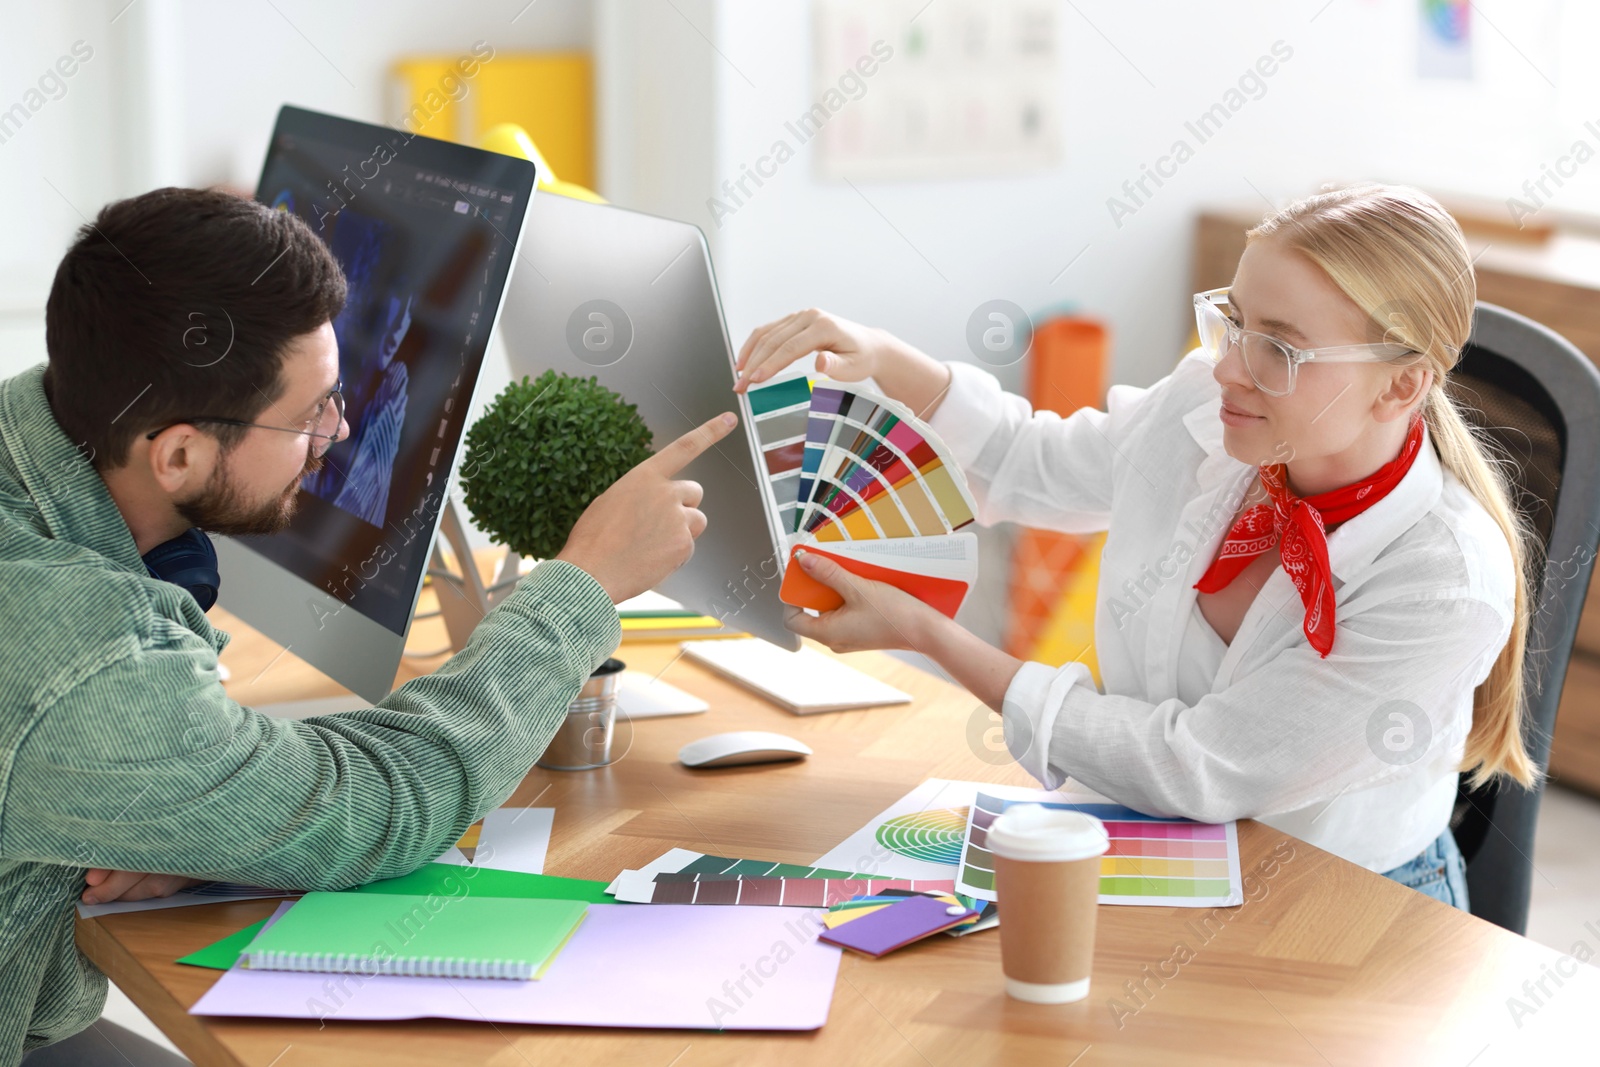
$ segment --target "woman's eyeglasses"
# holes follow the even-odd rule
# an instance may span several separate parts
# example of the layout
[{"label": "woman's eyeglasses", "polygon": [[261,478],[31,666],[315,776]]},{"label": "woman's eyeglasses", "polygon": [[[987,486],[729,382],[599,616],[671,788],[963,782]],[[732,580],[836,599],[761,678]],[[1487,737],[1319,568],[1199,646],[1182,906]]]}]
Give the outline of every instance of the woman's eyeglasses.
[{"label": "woman's eyeglasses", "polygon": [[1269,395],[1281,397],[1293,393],[1299,364],[1310,362],[1389,362],[1414,353],[1414,349],[1395,343],[1356,344],[1300,350],[1271,335],[1243,329],[1229,300],[1229,288],[1224,287],[1196,294],[1193,299],[1200,343],[1213,362],[1219,362],[1230,352],[1239,350],[1255,385]]}]

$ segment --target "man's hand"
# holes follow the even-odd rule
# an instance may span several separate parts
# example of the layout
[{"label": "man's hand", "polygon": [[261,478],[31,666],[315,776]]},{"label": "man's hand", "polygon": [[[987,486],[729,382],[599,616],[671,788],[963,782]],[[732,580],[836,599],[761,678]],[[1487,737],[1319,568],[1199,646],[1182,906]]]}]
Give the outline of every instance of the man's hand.
[{"label": "man's hand", "polygon": [[940,612],[895,586],[858,577],[831,559],[801,549],[794,560],[811,577],[835,590],[844,600],[843,605],[814,617],[795,607],[786,608],[785,625],[793,632],[819,641],[836,652],[876,649],[899,649],[926,652],[931,629],[948,620]]},{"label": "man's hand", "polygon": [[137,901],[168,896],[197,884],[201,880],[179,875],[145,873],[92,868],[87,871],[85,878],[87,887],[81,897],[84,904],[100,904],[118,900]]},{"label": "man's hand", "polygon": [[738,418],[730,412],[717,417],[677,439],[622,476],[584,510],[557,558],[581,567],[600,583],[615,604],[648,590],[692,558],[694,542],[707,527],[707,517],[697,509],[703,495],[702,486],[691,480],[673,480],[678,472],[735,428]]}]

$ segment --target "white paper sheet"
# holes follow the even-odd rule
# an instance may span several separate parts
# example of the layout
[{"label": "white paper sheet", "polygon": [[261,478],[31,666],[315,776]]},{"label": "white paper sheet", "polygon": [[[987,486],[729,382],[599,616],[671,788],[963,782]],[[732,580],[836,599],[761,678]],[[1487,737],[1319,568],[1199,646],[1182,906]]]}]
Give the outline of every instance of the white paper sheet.
[{"label": "white paper sheet", "polygon": [[536,808],[501,808],[489,813],[484,819],[472,862],[474,866],[542,875],[553,826],[554,808]]}]

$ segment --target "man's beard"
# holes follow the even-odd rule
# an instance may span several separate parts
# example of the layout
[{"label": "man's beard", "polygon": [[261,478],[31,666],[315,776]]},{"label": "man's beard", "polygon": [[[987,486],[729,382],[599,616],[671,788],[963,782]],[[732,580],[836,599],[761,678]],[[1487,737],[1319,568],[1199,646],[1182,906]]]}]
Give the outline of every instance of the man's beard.
[{"label": "man's beard", "polygon": [[320,455],[308,454],[308,459],[300,474],[283,493],[265,503],[253,504],[246,501],[225,457],[202,495],[193,500],[175,505],[181,516],[192,525],[208,532],[231,536],[276,534],[288,526],[296,510],[301,484],[305,477],[320,470],[325,460]]}]

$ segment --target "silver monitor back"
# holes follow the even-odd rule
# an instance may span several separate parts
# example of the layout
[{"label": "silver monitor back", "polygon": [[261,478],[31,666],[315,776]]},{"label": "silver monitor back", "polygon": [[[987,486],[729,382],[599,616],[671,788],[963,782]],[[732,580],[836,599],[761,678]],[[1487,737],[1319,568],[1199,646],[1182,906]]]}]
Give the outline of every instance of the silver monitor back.
[{"label": "silver monitor back", "polygon": [[793,651],[800,640],[783,625],[784,607],[776,596],[782,578],[783,542],[744,394],[733,394],[734,360],[704,235],[691,224],[546,193],[532,202],[517,268],[512,277],[501,326],[513,378],[536,377],[549,370],[595,379],[636,406],[660,447],[723,411],[738,410],[741,426],[679,474],[704,486],[703,510],[709,521],[690,562],[658,584],[658,591],[698,611]]}]

